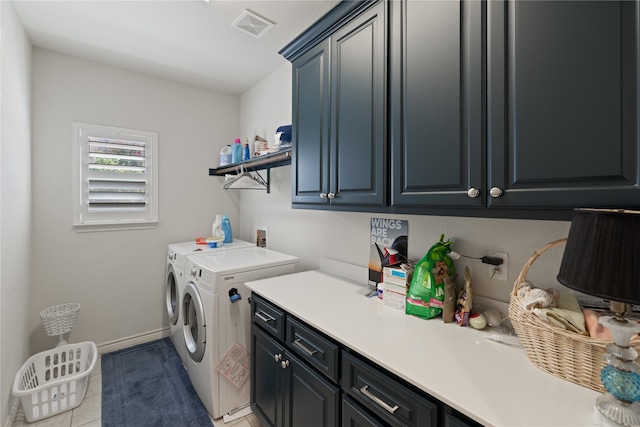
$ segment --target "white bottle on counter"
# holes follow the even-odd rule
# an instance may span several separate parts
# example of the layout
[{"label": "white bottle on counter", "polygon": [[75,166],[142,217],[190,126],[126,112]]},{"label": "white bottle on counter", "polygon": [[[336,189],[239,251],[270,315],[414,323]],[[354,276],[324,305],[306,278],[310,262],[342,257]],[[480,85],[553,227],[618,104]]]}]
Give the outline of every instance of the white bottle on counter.
[{"label": "white bottle on counter", "polygon": [[222,229],[222,215],[218,214],[217,214],[213,223],[212,228],[212,237],[217,238],[224,238],[224,235]]}]

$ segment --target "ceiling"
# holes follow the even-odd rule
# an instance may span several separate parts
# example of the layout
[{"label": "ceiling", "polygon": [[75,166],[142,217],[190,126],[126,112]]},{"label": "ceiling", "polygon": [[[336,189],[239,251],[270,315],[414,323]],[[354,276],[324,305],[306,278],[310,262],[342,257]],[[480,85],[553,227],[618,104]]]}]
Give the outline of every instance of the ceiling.
[{"label": "ceiling", "polygon": [[[192,84],[231,94],[241,94],[287,61],[277,52],[333,7],[339,0],[209,0],[196,0],[66,1],[48,0],[44,1],[14,0],[15,7],[31,43],[35,46],[139,72]],[[246,8],[276,25],[259,38],[231,26]]]}]

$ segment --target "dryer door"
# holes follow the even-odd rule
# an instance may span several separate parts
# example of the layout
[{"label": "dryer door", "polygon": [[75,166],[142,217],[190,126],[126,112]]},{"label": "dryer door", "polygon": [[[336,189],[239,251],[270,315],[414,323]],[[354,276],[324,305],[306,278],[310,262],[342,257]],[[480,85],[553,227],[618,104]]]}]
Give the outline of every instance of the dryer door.
[{"label": "dryer door", "polygon": [[170,262],[167,269],[166,286],[165,292],[166,298],[166,309],[171,325],[176,325],[179,315],[180,304],[179,303],[179,299],[178,278],[173,266]]},{"label": "dryer door", "polygon": [[193,282],[189,281],[185,286],[182,305],[184,323],[183,324],[183,332],[188,354],[193,361],[199,362],[203,359],[206,343],[206,324],[203,304],[197,288]]}]

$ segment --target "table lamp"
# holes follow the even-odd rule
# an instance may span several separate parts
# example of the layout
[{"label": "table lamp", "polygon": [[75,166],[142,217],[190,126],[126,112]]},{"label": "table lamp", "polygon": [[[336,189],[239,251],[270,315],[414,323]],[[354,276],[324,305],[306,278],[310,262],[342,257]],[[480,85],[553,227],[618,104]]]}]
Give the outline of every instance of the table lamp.
[{"label": "table lamp", "polygon": [[625,315],[632,304],[640,304],[640,211],[617,209],[575,209],[558,277],[560,283],[577,291],[609,301],[609,306],[613,316],[601,316],[598,322],[611,330],[614,340],[606,345],[606,353],[602,356],[607,364],[601,371],[601,379],[606,391],[596,399],[595,407],[607,419],[617,424],[627,426],[640,426],[640,365],[635,361],[639,353],[630,345],[631,338],[640,332],[640,324],[634,320],[626,320]]}]

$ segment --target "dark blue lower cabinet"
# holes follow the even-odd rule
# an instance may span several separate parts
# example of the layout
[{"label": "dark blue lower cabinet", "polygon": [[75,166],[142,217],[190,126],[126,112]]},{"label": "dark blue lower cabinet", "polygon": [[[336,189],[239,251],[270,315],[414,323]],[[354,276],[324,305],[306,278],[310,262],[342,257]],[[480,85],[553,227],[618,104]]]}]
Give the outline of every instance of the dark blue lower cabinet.
[{"label": "dark blue lower cabinet", "polygon": [[253,411],[264,427],[332,427],[340,425],[339,417],[340,411],[340,388],[296,357],[281,343],[254,323],[252,327],[252,350],[251,405]]}]

